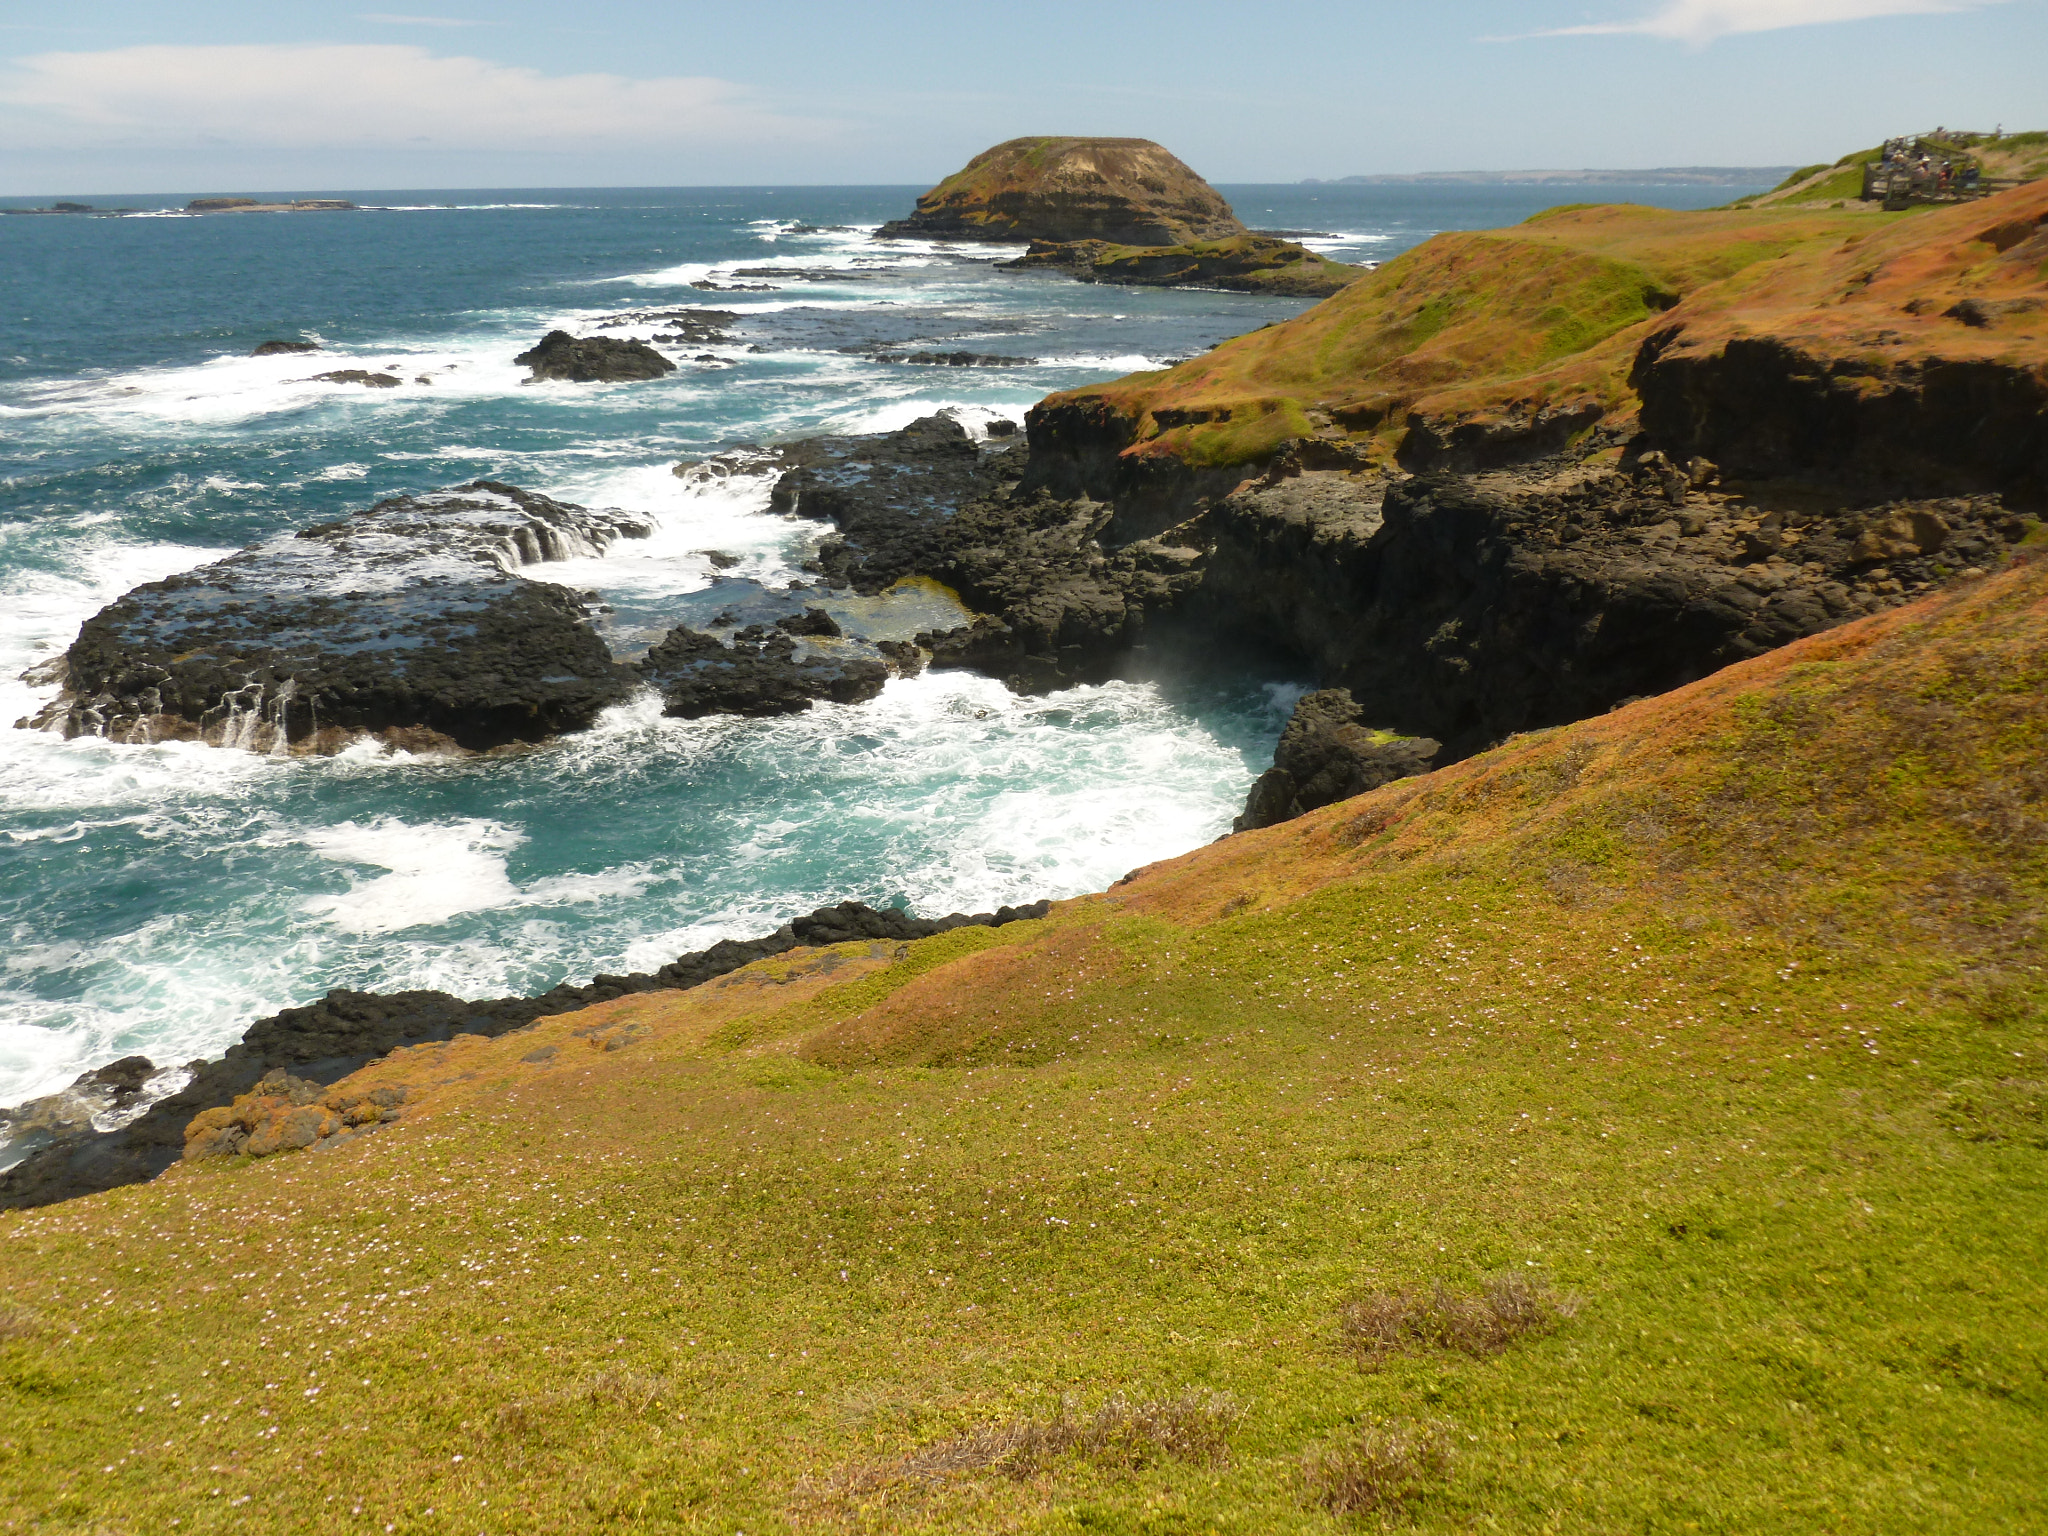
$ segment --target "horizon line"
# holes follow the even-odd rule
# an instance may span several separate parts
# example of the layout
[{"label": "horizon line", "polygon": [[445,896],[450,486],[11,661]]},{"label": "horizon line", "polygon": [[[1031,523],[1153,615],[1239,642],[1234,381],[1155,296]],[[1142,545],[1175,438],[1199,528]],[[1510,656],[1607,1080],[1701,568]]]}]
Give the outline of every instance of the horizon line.
[{"label": "horizon line", "polygon": [[[207,187],[160,191],[138,190],[86,192],[74,189],[0,193],[0,203],[40,199],[129,198],[170,199],[232,196],[313,197],[345,194],[567,192],[798,191],[922,189],[931,184],[916,182],[846,182],[758,182],[609,184],[591,183],[570,184],[416,185],[301,187]],[[1408,181],[1431,178],[1486,177],[1490,178],[1651,175],[1785,171],[1794,167],[1787,165],[1536,168],[1401,172],[1363,172],[1321,177],[1301,177],[1283,181],[1215,180],[1210,185],[1222,187],[1299,187],[1361,181]]]}]

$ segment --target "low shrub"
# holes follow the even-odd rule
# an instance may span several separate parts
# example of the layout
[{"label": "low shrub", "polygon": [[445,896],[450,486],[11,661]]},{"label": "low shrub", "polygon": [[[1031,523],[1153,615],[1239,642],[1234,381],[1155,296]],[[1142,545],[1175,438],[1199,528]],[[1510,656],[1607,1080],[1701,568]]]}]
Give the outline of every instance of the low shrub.
[{"label": "low shrub", "polygon": [[1392,1514],[1400,1511],[1448,1475],[1454,1456],[1452,1426],[1439,1421],[1380,1420],[1362,1426],[1355,1437],[1337,1445],[1313,1450],[1304,1458],[1303,1473],[1311,1497],[1334,1514]]},{"label": "low shrub", "polygon": [[1036,1475],[1062,1459],[1076,1457],[1131,1471],[1168,1459],[1214,1464],[1224,1459],[1227,1433],[1241,1412],[1231,1399],[1212,1393],[1187,1393],[1173,1399],[1136,1403],[1119,1393],[1088,1414],[1077,1411],[1072,1399],[1063,1399],[1051,1418],[1021,1418],[936,1441],[890,1461],[856,1466],[842,1473],[827,1492],[843,1497],[870,1494],[895,1484],[933,1481],[952,1476],[991,1471],[1019,1481]]},{"label": "low shrub", "polygon": [[1346,1347],[1370,1366],[1387,1355],[1412,1349],[1457,1352],[1476,1356],[1497,1353],[1522,1336],[1546,1333],[1576,1314],[1581,1303],[1576,1296],[1554,1292],[1542,1280],[1511,1271],[1488,1280],[1478,1293],[1458,1293],[1439,1281],[1427,1295],[1415,1292],[1375,1292],[1345,1305],[1340,1315],[1340,1337]]}]

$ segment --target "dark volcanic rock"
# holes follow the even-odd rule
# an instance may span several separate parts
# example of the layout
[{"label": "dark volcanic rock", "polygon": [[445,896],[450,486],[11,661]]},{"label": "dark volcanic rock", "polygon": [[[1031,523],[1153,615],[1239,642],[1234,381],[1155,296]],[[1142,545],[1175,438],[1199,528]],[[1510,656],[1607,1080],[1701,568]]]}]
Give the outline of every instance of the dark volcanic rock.
[{"label": "dark volcanic rock", "polygon": [[893,908],[877,910],[853,901],[818,910],[756,940],[720,942],[651,973],[596,977],[588,986],[561,986],[537,997],[467,1001],[433,990],[381,995],[336,989],[314,1004],[288,1009],[253,1024],[220,1061],[195,1063],[191,1082],[128,1124],[107,1132],[70,1128],[0,1175],[0,1210],[35,1207],[152,1178],[181,1158],[186,1125],[203,1110],[227,1105],[276,1069],[311,1083],[330,1084],[394,1049],[469,1034],[500,1037],[540,1019],[633,993],[691,987],[790,949],[863,940],[905,942],[964,926],[996,926],[1045,916],[1049,901],[981,914],[919,920]]},{"label": "dark volcanic rock", "polygon": [[528,381],[597,382],[641,381],[660,377],[675,370],[676,365],[644,341],[606,337],[577,338],[562,330],[550,331],[535,347],[517,356],[514,361],[531,369]]},{"label": "dark volcanic rock", "polygon": [[980,670],[1026,692],[1106,677],[1152,617],[1170,608],[1199,578],[1200,554],[1170,541],[1145,541],[1111,552],[1099,541],[1110,511],[1100,503],[1018,493],[1022,445],[984,450],[950,417],[934,416],[880,437],[815,439],[781,451],[788,468],[771,497],[776,509],[831,522],[840,536],[821,545],[818,561],[830,582],[872,595],[909,576],[929,576],[952,588],[984,618],[963,630],[919,637],[936,666]]},{"label": "dark volcanic rock", "polygon": [[273,339],[265,341],[254,348],[250,355],[258,357],[286,354],[299,354],[312,353],[319,350],[317,343],[300,340]]},{"label": "dark volcanic rock", "polygon": [[16,1159],[64,1137],[113,1130],[146,1112],[150,1105],[185,1085],[190,1076],[189,1070],[177,1068],[159,1069],[146,1057],[132,1056],[82,1074],[65,1090],[8,1108],[0,1108],[0,1145],[7,1157]]},{"label": "dark volcanic rock", "polygon": [[499,483],[479,481],[452,490],[387,500],[351,517],[268,540],[212,565],[137,588],[87,621],[67,653],[65,694],[27,725],[124,741],[195,739],[264,751],[333,750],[364,732],[478,750],[582,728],[638,685],[589,627],[581,600],[566,589],[513,574],[523,563],[599,553],[618,538],[646,536],[651,526],[625,513],[588,510]]},{"label": "dark volcanic rock", "polygon": [[1985,357],[1872,358],[1861,351],[1841,357],[1816,356],[1777,336],[1737,337],[1718,344],[1693,344],[1681,325],[1645,339],[1629,379],[1640,394],[1643,435],[1680,458],[1703,455],[1738,477],[1799,476],[1843,485],[1868,498],[1994,492],[2037,505],[2048,499],[2048,372]]},{"label": "dark volcanic rock", "polygon": [[1184,286],[1307,297],[1327,297],[1363,277],[1368,269],[1334,262],[1290,241],[1257,234],[1243,234],[1229,238],[1178,245],[1127,247],[1100,240],[1068,242],[1033,241],[1025,256],[999,265],[1012,269],[1057,271],[1085,282],[1158,287]]},{"label": "dark volcanic rock", "polygon": [[888,665],[845,644],[822,649],[810,641],[839,638],[839,628],[824,611],[812,608],[770,626],[757,624],[738,630],[730,643],[679,625],[643,657],[638,667],[664,698],[664,714],[694,719],[716,713],[763,717],[800,712],[819,699],[851,704],[875,698],[891,673]]},{"label": "dark volcanic rock", "polygon": [[1345,689],[1332,689],[1306,694],[1297,704],[1279,742],[1273,766],[1254,785],[1233,830],[1242,831],[1278,824],[1323,806],[1367,792],[1389,782],[1429,771],[1441,749],[1440,743],[1426,738],[1400,737],[1366,727],[1365,714]]},{"label": "dark volcanic rock", "polygon": [[879,362],[954,367],[1019,367],[1035,365],[1039,360],[1035,358],[990,354],[982,354],[964,351],[942,352],[919,351],[906,353],[877,353],[874,358]]},{"label": "dark volcanic rock", "polygon": [[344,369],[313,376],[315,381],[378,388],[397,388],[402,382],[397,376],[381,372],[374,372],[358,369]]},{"label": "dark volcanic rock", "polygon": [[1605,473],[1554,489],[1435,476],[1379,483],[1332,471],[1251,483],[1215,504],[1203,520],[1209,558],[1195,611],[1286,645],[1307,659],[1320,680],[1371,701],[1374,723],[1444,741],[1451,761],[1517,732],[1580,720],[1630,698],[1666,692],[1727,665],[1908,598],[1949,569],[1992,558],[2026,527],[1989,498],[1806,514],[1745,507],[1738,497],[1689,491],[1654,473],[1639,481]]}]

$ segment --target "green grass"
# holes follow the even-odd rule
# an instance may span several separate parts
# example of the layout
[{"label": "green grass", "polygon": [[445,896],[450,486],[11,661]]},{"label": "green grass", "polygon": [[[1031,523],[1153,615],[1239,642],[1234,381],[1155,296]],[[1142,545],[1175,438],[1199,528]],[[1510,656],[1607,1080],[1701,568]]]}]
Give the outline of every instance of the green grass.
[{"label": "green grass", "polygon": [[[789,958],[756,985],[607,1004],[649,1025],[643,1045],[577,1055],[569,1018],[533,1032],[570,1043],[555,1066],[522,1064],[534,1036],[414,1052],[378,1071],[447,1082],[408,1121],[336,1150],[187,1168],[160,1182],[0,1222],[0,1528],[43,1532],[616,1531],[1341,1532],[1382,1517],[1333,1512],[1357,1487],[1406,1490],[1396,1510],[1419,1531],[1967,1532],[2040,1528],[2048,1361],[2048,1015],[2041,967],[2043,588],[1994,577],[1975,606],[1857,648],[1834,635],[1703,685],[1197,854],[1035,923],[946,935],[819,991]],[[1464,1294],[1512,1270],[1579,1297],[1576,1311],[1488,1353],[1409,1343],[1362,1360],[1345,1320],[1372,1297]],[[1222,1454],[1127,1425],[1211,1413]]]}]

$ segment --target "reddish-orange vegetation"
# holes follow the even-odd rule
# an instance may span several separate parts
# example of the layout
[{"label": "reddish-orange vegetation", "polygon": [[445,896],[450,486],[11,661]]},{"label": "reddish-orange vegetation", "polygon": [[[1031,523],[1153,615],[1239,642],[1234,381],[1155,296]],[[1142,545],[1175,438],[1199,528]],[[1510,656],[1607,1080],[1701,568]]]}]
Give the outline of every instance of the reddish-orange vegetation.
[{"label": "reddish-orange vegetation", "polygon": [[1740,209],[1685,213],[1618,204],[1554,210],[1513,229],[1436,237],[1292,321],[1242,336],[1182,365],[1048,398],[1034,415],[1044,437],[1075,412],[1117,419],[1126,458],[1166,455],[1217,465],[1261,459],[1295,436],[1346,439],[1377,454],[1393,453],[1413,427],[1562,415],[1576,427],[1628,428],[1641,408],[1645,367],[1723,353],[1732,341],[1767,339],[1816,368],[1863,381],[1837,387],[1880,391],[1890,380],[1939,364],[1989,364],[2048,388],[2048,182],[2036,182],[1979,202],[1922,211]]}]

